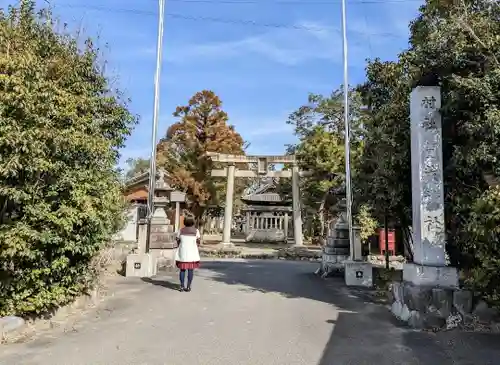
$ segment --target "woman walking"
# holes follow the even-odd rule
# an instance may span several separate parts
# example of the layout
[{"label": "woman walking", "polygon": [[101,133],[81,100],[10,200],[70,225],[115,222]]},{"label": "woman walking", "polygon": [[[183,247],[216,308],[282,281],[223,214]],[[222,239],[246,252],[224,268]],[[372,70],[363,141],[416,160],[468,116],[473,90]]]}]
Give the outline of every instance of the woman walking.
[{"label": "woman walking", "polygon": [[[195,220],[191,217],[186,217],[184,221],[184,227],[179,230],[177,237],[178,248],[175,255],[176,265],[180,270],[180,286],[179,290],[182,292],[186,291],[187,292],[191,291],[191,285],[193,280],[194,270],[200,266],[200,259],[198,247],[200,243],[200,238],[201,238],[199,230],[194,226]],[[188,274],[187,288],[185,285],[185,280],[186,270]]]}]

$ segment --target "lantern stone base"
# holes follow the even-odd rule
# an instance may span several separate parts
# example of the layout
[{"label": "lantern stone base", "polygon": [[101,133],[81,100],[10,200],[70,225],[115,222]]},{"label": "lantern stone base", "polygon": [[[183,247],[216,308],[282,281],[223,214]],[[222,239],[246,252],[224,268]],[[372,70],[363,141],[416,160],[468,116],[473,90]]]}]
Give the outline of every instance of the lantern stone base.
[{"label": "lantern stone base", "polygon": [[157,258],[153,255],[149,253],[142,253],[140,254],[128,254],[126,262],[126,277],[154,277],[157,273]]},{"label": "lantern stone base", "polygon": [[373,287],[373,273],[372,266],[369,262],[363,261],[358,261],[348,260],[344,262],[345,268],[345,282],[347,286],[352,286]]}]

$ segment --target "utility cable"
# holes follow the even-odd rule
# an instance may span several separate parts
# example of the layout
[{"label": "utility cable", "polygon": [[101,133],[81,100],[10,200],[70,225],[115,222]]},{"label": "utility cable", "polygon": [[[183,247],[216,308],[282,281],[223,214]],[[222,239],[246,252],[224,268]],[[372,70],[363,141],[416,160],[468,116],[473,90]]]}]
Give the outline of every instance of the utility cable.
[{"label": "utility cable", "polygon": [[[268,23],[262,23],[254,20],[234,19],[186,15],[177,13],[165,13],[165,16],[175,19],[179,19],[193,21],[199,21],[219,23],[227,24],[251,26],[271,28],[279,28],[309,31],[324,31],[333,30],[340,33],[340,28],[326,27],[312,27],[290,24]],[[86,5],[78,5],[63,4],[54,6],[54,8],[66,8],[85,9],[94,11],[98,11],[114,13],[128,13],[140,16],[156,16],[157,12],[136,9],[116,8]],[[399,35],[392,33],[370,33],[371,36],[390,37],[399,37]],[[360,34],[366,34],[366,32],[356,32]]]},{"label": "utility cable", "polygon": [[[169,2],[176,3],[182,3],[187,4],[191,3],[196,4],[209,4],[246,5],[250,4],[261,5],[299,5],[310,6],[333,5],[340,4],[341,0],[320,1],[310,0],[295,1],[291,0],[262,1],[250,0],[169,0]],[[423,0],[351,0],[349,4],[373,4],[396,3],[415,3],[413,2],[423,3]],[[149,0],[153,2],[158,0]]]}]

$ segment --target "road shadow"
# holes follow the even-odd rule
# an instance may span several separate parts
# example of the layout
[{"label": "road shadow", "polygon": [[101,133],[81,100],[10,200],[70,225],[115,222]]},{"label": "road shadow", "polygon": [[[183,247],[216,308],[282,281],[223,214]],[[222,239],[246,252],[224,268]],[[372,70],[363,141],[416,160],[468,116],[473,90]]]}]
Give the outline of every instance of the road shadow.
[{"label": "road shadow", "polygon": [[179,291],[180,285],[181,284],[172,282],[172,278],[170,277],[158,278],[150,278],[144,277],[146,278],[141,278],[142,281],[150,284],[163,287],[172,290]]},{"label": "road shadow", "polygon": [[335,320],[326,321],[333,324],[332,332],[323,352],[318,365],[345,365],[349,364],[362,365],[386,365],[390,364],[407,365],[444,365],[453,364],[440,346],[436,344],[432,337],[425,333],[413,331],[408,331],[400,327],[393,325],[388,321],[379,317],[379,321],[373,320],[378,317],[376,312],[366,313],[352,313],[340,312]]},{"label": "road shadow", "polygon": [[[229,285],[235,285],[240,286],[239,290],[247,292],[252,291],[266,293],[271,292],[276,293],[288,298],[305,298],[335,305],[341,308],[347,308],[351,310],[353,305],[363,305],[363,303],[372,301],[371,296],[371,290],[357,290],[355,294],[351,293],[345,286],[343,277],[335,277],[323,280],[313,273],[319,265],[317,263],[296,261],[276,260],[245,260],[237,262],[221,260],[222,261],[207,261],[202,263],[202,269],[195,274],[211,280]],[[328,286],[328,290],[322,289]]]},{"label": "road shadow", "polygon": [[318,365],[356,365],[371,364],[384,365],[388,364],[401,365],[491,365],[500,363],[500,337],[492,334],[466,333],[455,331],[435,333],[414,331],[406,327],[394,318],[387,307],[374,302],[371,290],[346,288],[343,277],[323,279],[313,274],[319,264],[304,262],[260,260],[234,261],[204,261],[198,275],[213,281],[238,286],[241,291],[255,291],[263,293],[277,293],[287,298],[303,298],[330,304],[338,309],[336,318],[324,318],[327,322],[332,324],[332,331]]}]

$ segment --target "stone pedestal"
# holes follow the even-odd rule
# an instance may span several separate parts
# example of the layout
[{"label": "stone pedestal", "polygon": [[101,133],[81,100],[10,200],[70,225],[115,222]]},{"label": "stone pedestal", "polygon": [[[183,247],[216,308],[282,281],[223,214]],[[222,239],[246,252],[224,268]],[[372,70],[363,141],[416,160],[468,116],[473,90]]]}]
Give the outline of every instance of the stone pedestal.
[{"label": "stone pedestal", "polygon": [[326,243],[322,250],[322,258],[320,270],[322,277],[326,277],[332,273],[340,271],[344,269],[344,262],[350,258],[350,247],[348,226],[345,219],[345,213],[342,213],[335,222],[331,222],[329,225],[327,234]]},{"label": "stone pedestal", "polygon": [[414,264],[405,264],[403,268],[403,282],[394,282],[390,288],[391,311],[397,318],[405,322],[411,327],[420,329],[425,328],[429,329],[442,328],[454,321],[459,316],[458,322],[463,322],[463,316],[470,314],[470,310],[463,311],[467,306],[468,299],[472,300],[472,293],[458,289],[458,274],[456,268],[443,266],[439,267]]},{"label": "stone pedestal", "polygon": [[156,186],[154,201],[154,211],[150,221],[149,240],[149,249],[172,249],[176,247],[176,235],[174,227],[168,218],[165,209],[170,202],[171,192],[172,189],[160,181]]},{"label": "stone pedestal", "polygon": [[372,265],[368,262],[362,261],[358,261],[348,260],[344,262],[345,268],[345,282],[347,286],[352,286],[373,287],[373,274]]},{"label": "stone pedestal", "polygon": [[137,254],[130,254],[127,256],[126,267],[126,277],[152,277],[156,275],[157,271],[157,264],[156,259],[153,254],[147,253],[141,253]]},{"label": "stone pedestal", "polygon": [[126,277],[150,277],[156,275],[157,266],[156,257],[150,253],[147,253],[147,241],[148,225],[146,219],[139,220],[139,232],[137,252],[132,254],[127,255],[126,262]]},{"label": "stone pedestal", "polygon": [[445,266],[427,266],[410,263],[411,264],[404,264],[403,269],[403,281],[416,286],[428,286],[452,289],[458,288],[459,284],[458,272],[456,268]]},{"label": "stone pedestal", "polygon": [[[350,246],[349,229],[346,217],[346,212],[344,211],[339,216],[336,221],[330,223],[327,234],[326,244],[323,248],[321,264],[319,271],[322,277],[326,277],[332,273],[344,270],[345,275],[351,275],[345,269],[347,261],[362,264],[367,264],[362,259],[363,252],[358,227],[353,227],[355,240],[354,244],[359,256],[355,256],[352,261]],[[345,278],[350,284],[353,280]],[[359,285],[356,280],[355,285]]]},{"label": "stone pedestal", "polygon": [[170,224],[170,221],[167,216],[163,207],[160,206],[156,208],[150,222],[150,226],[149,249],[172,249],[176,247],[176,232],[174,232],[174,226]]},{"label": "stone pedestal", "polygon": [[416,285],[410,282],[404,281],[402,282],[395,282],[391,284],[389,295],[391,300],[391,312],[399,319],[407,323],[410,327],[420,329],[430,329],[453,328],[460,324],[471,320],[472,304],[473,297],[471,292],[456,288],[446,287],[437,287],[433,285]]}]

